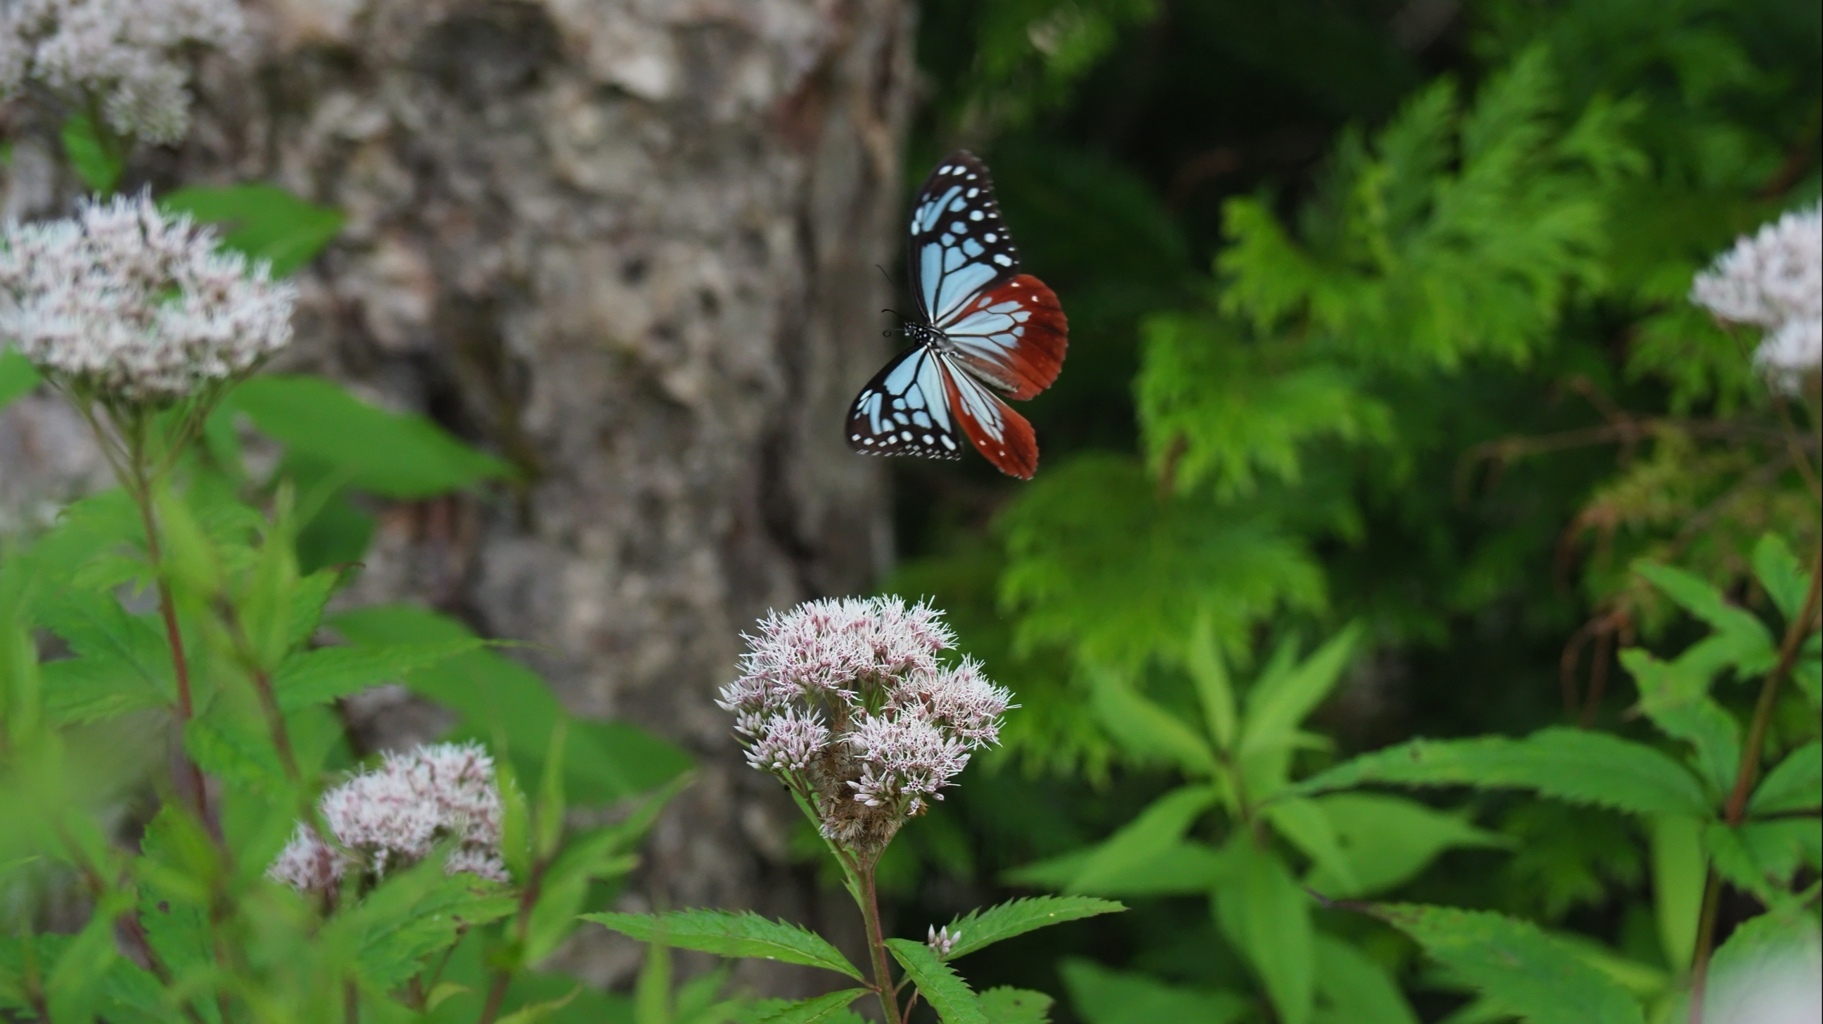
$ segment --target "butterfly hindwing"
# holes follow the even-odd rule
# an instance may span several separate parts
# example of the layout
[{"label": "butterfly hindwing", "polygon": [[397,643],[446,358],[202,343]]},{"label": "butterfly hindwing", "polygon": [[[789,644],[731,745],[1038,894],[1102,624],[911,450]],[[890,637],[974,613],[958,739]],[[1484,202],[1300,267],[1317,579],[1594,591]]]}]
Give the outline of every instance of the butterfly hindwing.
[{"label": "butterfly hindwing", "polygon": [[1019,400],[1031,398],[1051,385],[1059,373],[1067,345],[1067,321],[1053,292],[1036,277],[1022,274],[975,298],[949,321],[937,325],[954,347],[955,357],[962,367]]},{"label": "butterfly hindwing", "polygon": [[941,162],[919,190],[913,208],[909,234],[908,265],[914,295],[926,322],[941,324],[978,297],[1017,275],[1017,253],[1004,226],[986,167],[971,154],[961,150]]},{"label": "butterfly hindwing", "polygon": [[898,455],[905,454],[948,459],[960,458],[964,444],[962,431],[951,411],[953,407],[942,358],[925,345],[918,345],[897,356],[861,390],[849,412],[847,434],[852,449],[868,454]]},{"label": "butterfly hindwing", "polygon": [[962,425],[963,431],[979,452],[1004,473],[1022,479],[1030,479],[1036,470],[1038,454],[1035,433],[1027,420],[965,370],[954,366],[949,357],[939,355],[934,357],[938,364],[950,407]]}]

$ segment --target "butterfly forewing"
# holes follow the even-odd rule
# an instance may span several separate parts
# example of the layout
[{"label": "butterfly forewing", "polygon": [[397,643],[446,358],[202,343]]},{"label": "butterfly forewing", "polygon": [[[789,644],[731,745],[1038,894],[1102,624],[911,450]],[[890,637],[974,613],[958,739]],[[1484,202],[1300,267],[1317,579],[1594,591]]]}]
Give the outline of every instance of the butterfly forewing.
[{"label": "butterfly forewing", "polygon": [[962,431],[951,411],[950,391],[941,357],[928,347],[921,344],[899,355],[862,389],[849,412],[848,439],[854,450],[870,454],[898,455],[907,454],[949,459],[960,458],[964,443]]},{"label": "butterfly forewing", "polygon": [[925,320],[938,325],[952,317],[980,295],[1017,275],[1017,254],[1004,226],[986,167],[974,155],[960,151],[945,159],[929,176],[916,196],[910,226],[908,264],[914,295]]}]

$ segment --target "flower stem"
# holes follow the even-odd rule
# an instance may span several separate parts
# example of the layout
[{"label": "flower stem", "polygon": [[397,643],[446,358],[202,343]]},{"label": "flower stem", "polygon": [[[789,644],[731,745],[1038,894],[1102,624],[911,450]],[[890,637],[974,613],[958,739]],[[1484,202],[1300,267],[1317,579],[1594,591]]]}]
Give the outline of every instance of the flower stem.
[{"label": "flower stem", "polygon": [[[1810,635],[1823,593],[1823,544],[1819,545],[1811,565],[1808,591],[1800,610],[1789,622],[1778,652],[1778,661],[1763,683],[1743,749],[1736,781],[1724,807],[1723,822],[1729,828],[1738,826],[1745,818],[1749,798],[1760,773],[1764,743],[1781,684],[1791,672],[1806,638]],[[1690,1024],[1702,1024],[1709,963],[1715,947],[1722,882],[1712,868],[1707,877],[1692,964]]]},{"label": "flower stem", "polygon": [[865,922],[874,975],[874,987],[879,997],[886,1024],[897,1024],[902,1020],[893,986],[878,906],[876,872],[877,857],[860,858],[857,867],[862,889],[861,897],[858,901]]},{"label": "flower stem", "polygon": [[162,550],[152,502],[152,487],[146,472],[146,455],[142,430],[134,429],[128,441],[129,464],[131,479],[127,488],[138,509],[146,538],[147,553],[154,577],[160,611],[170,651],[177,692],[176,727],[172,753],[173,774],[179,793],[211,834],[220,839],[219,826],[210,811],[205,781],[200,769],[183,750],[184,730],[195,715],[189,665],[176,612],[174,595],[163,569]]}]

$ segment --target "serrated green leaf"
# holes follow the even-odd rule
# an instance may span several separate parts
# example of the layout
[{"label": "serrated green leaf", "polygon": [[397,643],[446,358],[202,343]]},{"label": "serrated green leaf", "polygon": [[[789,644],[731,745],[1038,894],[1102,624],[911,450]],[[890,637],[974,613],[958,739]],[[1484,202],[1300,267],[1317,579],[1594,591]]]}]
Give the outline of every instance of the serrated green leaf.
[{"label": "serrated green leaf", "polygon": [[530,1024],[548,1019],[573,1002],[585,987],[578,983],[568,994],[554,999],[541,1001],[524,1006],[500,1018],[499,1024]]},{"label": "serrated green leaf", "polygon": [[381,684],[399,681],[412,672],[427,668],[453,657],[485,646],[485,642],[474,637],[437,643],[394,644],[379,646],[339,646],[297,652],[283,662],[272,681],[282,708],[288,711],[328,702]]},{"label": "serrated green leaf", "polygon": [[1308,795],[1376,783],[1422,786],[1462,785],[1485,789],[1521,789],[1573,803],[1610,808],[1638,815],[1668,814],[1707,818],[1714,814],[1699,778],[1674,760],[1655,749],[1607,734],[1559,727],[1547,729],[1518,740],[1495,736],[1453,741],[1416,740],[1364,755],[1305,780],[1287,791]]},{"label": "serrated green leaf", "polygon": [[200,221],[224,227],[224,245],[255,259],[268,261],[273,277],[286,277],[315,257],[339,232],[345,219],[336,210],[311,204],[277,186],[261,184],[198,186],[177,189],[161,197],[159,205],[167,211],[188,213]]},{"label": "serrated green leaf", "polygon": [[1416,940],[1428,954],[1485,995],[1491,1003],[1531,1024],[1646,1024],[1639,1005],[1628,992],[1583,959],[1530,924],[1492,913],[1412,905],[1382,905],[1372,911]]},{"label": "serrated green leaf", "polygon": [[239,383],[224,399],[225,404],[247,415],[261,432],[292,449],[325,462],[344,474],[353,486],[388,498],[417,499],[454,491],[489,480],[513,476],[511,467],[494,457],[465,446],[423,416],[397,414],[363,403],[336,384],[316,377],[264,374]]},{"label": "serrated green leaf", "polygon": [[1285,1024],[1306,1024],[1314,1009],[1315,957],[1311,913],[1312,901],[1276,856],[1253,845],[1251,838],[1242,832],[1231,842],[1227,850],[1232,872],[1214,891],[1216,919],[1232,948],[1246,961],[1260,979],[1279,1018]]},{"label": "serrated green leaf", "polygon": [[890,939],[886,942],[889,951],[902,967],[917,989],[918,994],[935,1010],[943,1024],[988,1024],[978,998],[965,982],[924,943],[903,939]]},{"label": "serrated green leaf", "polygon": [[1324,1005],[1320,1005],[1317,1019],[1350,1024],[1419,1024],[1419,1018],[1408,1003],[1395,980],[1385,968],[1352,945],[1333,936],[1317,931],[1315,938],[1317,992]]},{"label": "serrated green leaf", "polygon": [[1745,610],[1729,604],[1717,589],[1699,577],[1674,567],[1640,562],[1634,570],[1651,582],[1684,609],[1711,626],[1728,644],[1730,659],[1736,664],[1741,675],[1748,676],[1767,671],[1777,661],[1776,642],[1771,633],[1759,619]]},{"label": "serrated green leaf", "polygon": [[764,958],[834,971],[858,980],[865,980],[860,971],[822,937],[795,924],[770,920],[752,912],[739,913],[702,909],[647,915],[608,912],[581,915],[585,919],[636,939],[733,958]]},{"label": "serrated green leaf", "polygon": [[1349,626],[1300,663],[1283,672],[1265,675],[1246,698],[1240,751],[1246,754],[1286,745],[1297,727],[1333,689],[1347,665],[1361,632],[1359,626]]},{"label": "serrated green leaf", "polygon": [[867,989],[853,988],[827,994],[791,1003],[761,1018],[761,1024],[820,1024],[841,1014],[854,1001],[871,993]]},{"label": "serrated green leaf", "polygon": [[379,990],[391,990],[421,971],[427,958],[452,947],[468,929],[505,918],[517,910],[518,898],[467,874],[445,875],[439,855],[433,855],[420,865],[386,879],[362,899],[358,907],[334,916],[322,932],[325,945],[345,945],[355,951],[350,965],[366,983]]},{"label": "serrated green leaf", "polygon": [[1254,1001],[1231,992],[1172,985],[1146,974],[1112,970],[1088,960],[1066,959],[1058,965],[1073,1008],[1088,1024],[1156,1024],[1167,1021],[1176,1024],[1238,1024],[1255,1014]]},{"label": "serrated green leaf", "polygon": [[287,785],[286,773],[271,740],[265,735],[253,732],[239,724],[207,716],[192,719],[185,725],[183,737],[185,750],[204,772],[219,779],[225,784],[259,794],[281,792]]},{"label": "serrated green leaf", "polygon": [[981,1009],[989,1024],[1050,1024],[1050,1009],[1054,1001],[1051,997],[1043,993],[1009,987],[998,987],[979,993],[978,998]]},{"label": "serrated green leaf", "polygon": [[106,593],[69,592],[35,604],[37,620],[63,639],[79,657],[45,664],[42,668],[46,682],[45,713],[59,721],[88,721],[172,703],[176,700],[168,647],[163,632],[146,617],[131,615]]},{"label": "serrated green leaf", "polygon": [[1807,810],[1814,811],[1823,805],[1823,741],[1813,740],[1790,753],[1762,778],[1748,802],[1748,816],[1752,817]]},{"label": "serrated green leaf", "polygon": [[26,356],[10,348],[0,349],[0,409],[34,390],[42,378]]},{"label": "serrated green leaf", "polygon": [[1118,902],[1082,896],[1039,896],[1015,899],[989,908],[978,909],[955,919],[946,926],[954,945],[944,960],[954,960],[999,941],[1042,928],[1104,914],[1122,912],[1127,908]]},{"label": "serrated green leaf", "polygon": [[1265,804],[1261,808],[1262,816],[1281,835],[1313,862],[1314,869],[1324,877],[1333,880],[1338,892],[1357,893],[1363,890],[1351,858],[1345,854],[1337,829],[1321,805],[1314,800],[1294,797]]},{"label": "serrated green leaf", "polygon": [[1641,693],[1640,708],[1665,734],[1692,745],[1695,763],[1716,799],[1731,787],[1740,762],[1740,727],[1734,718],[1708,695],[1712,679],[1705,667],[1686,657],[1669,663],[1658,660],[1640,648],[1620,651],[1619,661],[1632,675]]}]

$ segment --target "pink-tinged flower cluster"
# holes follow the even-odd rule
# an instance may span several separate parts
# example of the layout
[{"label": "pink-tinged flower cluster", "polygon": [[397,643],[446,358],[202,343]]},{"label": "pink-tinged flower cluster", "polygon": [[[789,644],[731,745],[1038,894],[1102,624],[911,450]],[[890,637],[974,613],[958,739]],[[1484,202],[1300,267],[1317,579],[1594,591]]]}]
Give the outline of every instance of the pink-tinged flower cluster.
[{"label": "pink-tinged flower cluster", "polygon": [[1823,361],[1823,211],[1816,208],[1789,213],[1751,237],[1744,237],[1695,280],[1690,298],[1723,320],[1764,328],[1764,337],[1754,356],[1757,364],[1778,386],[1794,391],[1806,375],[1816,372]]},{"label": "pink-tinged flower cluster", "polygon": [[477,743],[424,745],[408,752],[387,754],[379,768],[359,774],[323,795],[319,807],[328,836],[303,823],[268,870],[268,876],[304,892],[331,893],[352,870],[380,877],[424,860],[439,844],[453,839],[456,844],[444,864],[449,874],[468,873],[501,883],[510,880],[499,854],[501,835],[501,805],[492,758]]},{"label": "pink-tinged flower cluster", "polygon": [[10,342],[53,380],[115,399],[156,403],[177,399],[245,373],[291,341],[295,286],[271,280],[268,265],[219,248],[213,230],[195,225],[187,215],[166,216],[147,195],[83,202],[74,218],[34,224],[7,223],[0,231],[0,343]]},{"label": "pink-tinged flower cluster", "polygon": [[182,138],[189,126],[188,74],[181,61],[185,50],[208,47],[239,55],[249,47],[242,11],[234,0],[8,0],[0,5],[0,99],[32,82],[81,109],[93,102],[114,133],[166,144]]},{"label": "pink-tinged flower cluster", "polygon": [[955,637],[935,608],[888,598],[815,600],[763,619],[741,662],[741,676],[721,690],[718,704],[735,715],[735,729],[754,768],[776,774],[814,802],[824,836],[853,850],[882,849],[907,818],[921,813],[963,771],[973,751],[995,743],[1011,694],[986,678],[979,663],[966,658],[951,666],[938,657],[955,646]]}]

